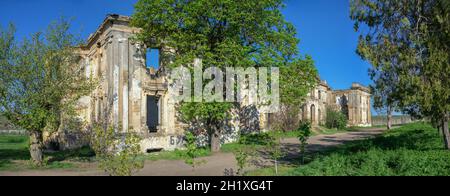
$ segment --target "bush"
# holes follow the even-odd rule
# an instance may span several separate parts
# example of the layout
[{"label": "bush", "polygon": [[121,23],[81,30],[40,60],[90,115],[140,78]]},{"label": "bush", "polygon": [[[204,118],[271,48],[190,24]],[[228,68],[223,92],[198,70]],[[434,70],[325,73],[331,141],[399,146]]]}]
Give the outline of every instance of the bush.
[{"label": "bush", "polygon": [[307,142],[309,138],[311,135],[311,123],[306,121],[307,122],[300,122],[300,125],[297,131],[298,132],[298,136],[297,137],[300,143],[301,162],[303,165],[304,163],[304,159],[306,151]]},{"label": "bush", "polygon": [[138,158],[141,156],[140,142],[141,138],[136,133],[131,130],[124,132],[118,131],[122,128],[116,128],[113,126],[105,127],[101,124],[96,124],[93,129],[91,139],[92,148],[94,151],[99,162],[99,167],[112,176],[129,176],[136,172],[144,167],[144,161]]},{"label": "bush", "polygon": [[254,147],[250,146],[244,146],[240,148],[237,151],[233,152],[235,156],[235,159],[237,163],[238,169],[236,174],[238,175],[242,175],[244,172],[245,167],[249,164],[251,158],[252,158],[253,155],[254,157],[256,152]]},{"label": "bush", "polygon": [[338,111],[334,110],[330,108],[327,108],[326,113],[326,121],[325,125],[327,128],[331,128],[344,129],[347,125],[348,120],[346,116],[346,115]]},{"label": "bush", "polygon": [[239,140],[239,144],[250,145],[266,145],[273,141],[275,137],[268,132],[266,133],[260,133],[244,134],[240,136]]},{"label": "bush", "polygon": [[195,167],[203,163],[204,163],[204,161],[200,161],[196,159],[201,155],[202,155],[202,152],[206,152],[205,151],[198,147],[197,144],[197,139],[193,133],[191,132],[187,132],[184,139],[185,140],[185,144],[186,150],[182,152],[184,152],[184,156],[185,163],[191,166],[194,171],[195,169]]}]

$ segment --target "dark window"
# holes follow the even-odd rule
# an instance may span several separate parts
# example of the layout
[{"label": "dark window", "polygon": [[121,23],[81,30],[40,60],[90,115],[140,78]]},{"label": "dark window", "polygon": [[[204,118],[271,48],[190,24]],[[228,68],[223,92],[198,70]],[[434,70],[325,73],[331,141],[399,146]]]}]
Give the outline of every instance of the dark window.
[{"label": "dark window", "polygon": [[159,103],[159,98],[155,96],[147,96],[147,125],[150,132],[153,133],[157,132],[157,129],[159,125],[159,117],[160,119],[159,112],[159,106],[158,101]]}]

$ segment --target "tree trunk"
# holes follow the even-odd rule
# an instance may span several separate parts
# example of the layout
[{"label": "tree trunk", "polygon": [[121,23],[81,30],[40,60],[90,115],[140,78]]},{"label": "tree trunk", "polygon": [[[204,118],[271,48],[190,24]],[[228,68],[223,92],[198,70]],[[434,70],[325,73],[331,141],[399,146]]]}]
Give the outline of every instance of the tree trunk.
[{"label": "tree trunk", "polygon": [[219,152],[220,150],[220,146],[221,142],[220,141],[220,133],[218,128],[214,127],[213,130],[213,131],[211,135],[211,151],[214,152]]},{"label": "tree trunk", "polygon": [[42,134],[40,131],[31,131],[30,134],[30,154],[33,162],[38,165],[42,165],[43,161],[43,157],[42,142],[43,139]]},{"label": "tree trunk", "polygon": [[392,129],[392,108],[389,106],[388,105],[387,112],[387,129],[390,130]]},{"label": "tree trunk", "polygon": [[275,160],[275,173],[278,174],[278,162],[279,161]]},{"label": "tree trunk", "polygon": [[450,136],[448,122],[449,124],[449,116],[450,115],[446,114],[443,119],[442,122],[441,128],[443,133],[445,148],[449,150],[450,150]]},{"label": "tree trunk", "polygon": [[442,123],[438,121],[437,125],[438,123],[437,128],[438,134],[441,136],[444,131],[443,130],[441,124],[442,126]]}]

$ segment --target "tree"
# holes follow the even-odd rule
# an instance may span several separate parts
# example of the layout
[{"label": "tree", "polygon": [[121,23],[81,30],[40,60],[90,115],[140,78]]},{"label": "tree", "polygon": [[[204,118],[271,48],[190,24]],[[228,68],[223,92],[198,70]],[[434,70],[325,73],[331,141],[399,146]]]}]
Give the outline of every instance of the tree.
[{"label": "tree", "polygon": [[131,175],[144,167],[144,160],[141,156],[142,154],[140,145],[141,137],[137,133],[132,130],[129,130],[125,132],[117,131],[122,130],[120,126],[115,128],[113,125],[106,126],[103,122],[98,124],[94,125],[91,136],[91,145],[96,155],[96,157],[99,163],[99,167],[112,176],[131,176]]},{"label": "tree", "polygon": [[297,60],[293,62],[288,66],[281,67],[280,84],[280,94],[281,104],[280,111],[276,115],[275,127],[280,130],[286,131],[290,131],[295,130],[299,126],[298,122],[299,122],[298,116],[300,112],[300,108],[299,105],[302,105],[306,99],[306,95],[317,85],[318,80],[317,74],[318,76],[317,70],[314,65],[314,62],[310,56],[306,56],[306,58],[302,60]]},{"label": "tree", "polygon": [[204,163],[204,161],[199,161],[195,159],[199,156],[199,149],[197,146],[197,139],[193,133],[191,132],[187,132],[184,139],[185,139],[185,144],[186,150],[184,155],[184,159],[185,163],[191,166],[194,171],[196,169],[194,168],[200,164]]},{"label": "tree", "polygon": [[188,122],[194,122],[197,124],[203,124],[206,126],[206,130],[202,130],[196,131],[197,135],[203,134],[205,132],[207,133],[210,139],[211,152],[218,152],[220,149],[220,143],[222,121],[229,115],[228,111],[232,108],[232,104],[228,103],[185,103],[180,107],[180,111],[184,120]]},{"label": "tree", "polygon": [[42,144],[43,140],[42,135],[43,130],[56,131],[60,125],[63,118],[69,118],[73,117],[75,103],[80,97],[90,93],[93,85],[92,81],[88,80],[84,77],[82,67],[78,66],[79,57],[76,53],[74,46],[78,46],[79,42],[74,35],[69,32],[70,22],[62,18],[60,21],[52,23],[44,33],[39,32],[34,34],[30,39],[26,39],[19,43],[14,38],[14,27],[11,25],[7,31],[1,31],[0,42],[0,81],[1,85],[0,90],[1,95],[0,100],[0,115],[7,117],[10,122],[18,127],[25,129],[30,133],[30,152],[32,160],[38,165],[42,164],[43,159]]},{"label": "tree", "polygon": [[398,78],[394,71],[390,70],[394,67],[387,65],[383,66],[384,70],[380,69],[370,69],[370,75],[375,84],[370,85],[371,92],[373,97],[374,103],[373,105],[378,114],[386,114],[387,122],[386,126],[389,131],[392,127],[392,114],[397,108],[397,102],[395,97],[396,95],[397,84]]},{"label": "tree", "polygon": [[272,160],[274,161],[275,173],[278,174],[278,168],[279,160],[284,157],[286,153],[284,152],[283,151],[283,147],[281,141],[281,135],[282,135],[280,131],[273,131],[275,132],[271,132],[271,138],[269,142],[267,143],[266,148],[267,146],[267,151],[269,154]]},{"label": "tree", "polygon": [[[450,33],[449,3],[445,0],[351,0],[351,17],[355,22],[355,30],[361,30],[358,49],[363,57],[371,62],[375,68],[380,67],[387,70],[392,70],[398,77],[395,101],[398,101],[398,105],[403,111],[412,115],[429,117],[435,124],[439,124],[444,136],[445,147],[450,150],[450,135],[448,129],[448,124],[450,105]],[[381,55],[369,55],[378,53]]]},{"label": "tree", "polygon": [[299,127],[298,128],[298,133],[297,137],[300,143],[301,162],[303,165],[306,151],[306,147],[308,144],[308,140],[311,135],[311,123],[306,121],[307,122],[301,122]]},{"label": "tree", "polygon": [[[143,29],[135,38],[150,47],[160,47],[171,48],[174,55],[162,55],[162,59],[171,56],[170,68],[192,64],[195,58],[202,59],[204,70],[213,66],[220,68],[231,67],[284,67],[293,65],[298,66],[307,66],[300,63],[304,60],[298,53],[296,31],[293,25],[285,20],[280,9],[284,6],[282,0],[251,0],[247,1],[229,0],[212,1],[208,0],[192,0],[188,1],[168,0],[139,0],[135,6],[135,12],[132,18],[132,25]],[[240,107],[235,103],[186,103],[181,105],[181,113],[187,121],[198,121],[205,125],[211,141],[211,148],[214,153],[220,149],[220,136],[224,118],[232,107]],[[292,84],[293,89],[297,87],[302,90],[304,81]],[[303,73],[305,78],[310,78],[310,72]],[[310,63],[306,70],[314,69]]]},{"label": "tree", "polygon": [[236,173],[238,175],[242,175],[244,174],[244,170],[248,163],[252,155],[253,156],[255,152],[255,147],[253,146],[245,146],[243,147],[238,149],[237,151],[233,152],[235,156],[235,159],[237,163],[238,169]]}]

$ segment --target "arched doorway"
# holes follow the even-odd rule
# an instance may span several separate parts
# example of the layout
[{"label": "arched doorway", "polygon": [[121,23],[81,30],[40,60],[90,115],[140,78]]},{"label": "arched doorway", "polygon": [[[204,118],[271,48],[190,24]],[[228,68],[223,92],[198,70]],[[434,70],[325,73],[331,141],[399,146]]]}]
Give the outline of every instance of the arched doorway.
[{"label": "arched doorway", "polygon": [[313,105],[315,104],[311,105],[310,112],[311,110],[311,123],[314,124],[315,124],[316,120],[315,115],[315,105]]}]

